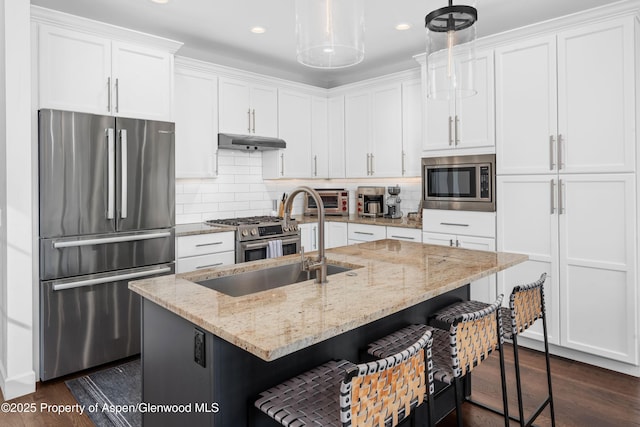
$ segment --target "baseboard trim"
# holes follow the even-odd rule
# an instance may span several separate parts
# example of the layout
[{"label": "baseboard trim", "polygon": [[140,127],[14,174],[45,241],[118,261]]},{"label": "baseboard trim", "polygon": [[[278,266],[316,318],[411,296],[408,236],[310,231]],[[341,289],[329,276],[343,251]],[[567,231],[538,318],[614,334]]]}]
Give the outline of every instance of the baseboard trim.
[{"label": "baseboard trim", "polygon": [[0,387],[2,390],[3,396],[5,400],[9,400],[35,392],[36,380],[36,376],[34,371],[29,371],[20,375],[7,378],[4,366],[0,365]]}]

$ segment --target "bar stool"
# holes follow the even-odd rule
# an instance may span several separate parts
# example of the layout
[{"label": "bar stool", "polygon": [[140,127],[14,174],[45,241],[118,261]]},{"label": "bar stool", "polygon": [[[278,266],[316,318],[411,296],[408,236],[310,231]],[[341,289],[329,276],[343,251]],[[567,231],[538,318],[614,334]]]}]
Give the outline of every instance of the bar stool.
[{"label": "bar stool", "polygon": [[[543,273],[537,281],[529,284],[514,287],[509,300],[509,308],[500,307],[500,316],[502,320],[504,338],[512,340],[513,346],[517,393],[519,418],[510,417],[519,422],[521,426],[530,426],[544,409],[549,404],[552,426],[555,426],[555,415],[553,403],[549,352],[543,285],[546,279],[546,273]],[[545,354],[548,393],[544,400],[529,418],[525,420],[522,395],[522,386],[518,352],[517,336],[535,323],[538,319],[542,319]],[[489,304],[475,301],[464,301],[450,306],[435,314],[435,320],[449,322],[457,313],[479,309]],[[502,415],[501,411],[470,399],[466,399],[471,403]]]},{"label": "bar stool", "polygon": [[423,330],[431,330],[433,338],[433,372],[434,379],[449,385],[453,385],[456,399],[456,406],[457,426],[462,427],[462,417],[461,406],[463,401],[462,390],[462,380],[495,349],[500,351],[501,377],[505,423],[508,427],[509,421],[506,391],[506,379],[504,373],[504,362],[502,354],[502,344],[501,319],[498,315],[503,296],[501,295],[492,305],[486,305],[478,310],[458,314],[448,319],[449,331],[422,325],[416,331],[414,326],[402,329],[387,336],[369,345],[369,353],[378,357],[383,357],[395,348],[387,343],[397,343],[403,339],[411,341],[411,337]]},{"label": "bar stool", "polygon": [[306,426],[337,426],[370,427],[376,426],[394,427],[407,418],[413,416],[413,411],[427,399],[429,414],[431,414],[432,396],[428,391],[433,389],[431,366],[431,348],[433,342],[430,331],[426,331],[417,339],[390,356],[367,363],[355,364],[345,360],[331,361],[303,373],[261,393],[255,404],[258,409],[282,425],[291,427]]}]

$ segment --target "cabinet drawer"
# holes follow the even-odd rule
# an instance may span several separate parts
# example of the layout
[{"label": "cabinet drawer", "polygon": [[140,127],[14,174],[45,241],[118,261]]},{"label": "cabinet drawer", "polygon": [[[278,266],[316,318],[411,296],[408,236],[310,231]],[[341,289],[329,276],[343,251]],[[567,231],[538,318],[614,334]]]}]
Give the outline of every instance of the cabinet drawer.
[{"label": "cabinet drawer", "polygon": [[235,263],[235,251],[229,251],[225,252],[195,256],[184,258],[179,258],[177,261],[176,273],[182,273],[202,269],[218,267],[224,265],[230,265]]},{"label": "cabinet drawer", "polygon": [[369,241],[378,240],[386,238],[386,226],[377,226],[364,224],[360,224],[348,223],[348,240]]},{"label": "cabinet drawer", "polygon": [[213,233],[187,236],[182,236],[177,238],[177,258],[231,251],[235,251],[235,241],[234,232]]},{"label": "cabinet drawer", "polygon": [[422,240],[421,229],[415,229],[400,227],[391,227],[387,226],[386,229],[386,238],[391,239],[419,242],[423,241]]},{"label": "cabinet drawer", "polygon": [[423,231],[430,232],[495,238],[496,232],[496,217],[495,212],[477,212],[463,211],[441,210],[425,209],[423,212]]}]

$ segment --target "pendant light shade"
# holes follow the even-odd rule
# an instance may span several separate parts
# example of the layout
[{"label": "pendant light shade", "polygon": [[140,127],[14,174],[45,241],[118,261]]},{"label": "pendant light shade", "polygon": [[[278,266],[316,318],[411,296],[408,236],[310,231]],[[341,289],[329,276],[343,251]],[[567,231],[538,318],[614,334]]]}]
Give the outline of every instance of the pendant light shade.
[{"label": "pendant light shade", "polygon": [[458,5],[454,6],[450,0],[448,6],[436,10],[428,14],[425,18],[425,25],[427,32],[427,97],[437,99],[451,99],[455,97],[460,98],[475,95],[475,69],[476,55],[475,48],[477,11],[473,6]]},{"label": "pendant light shade", "polygon": [[317,68],[339,68],[351,66],[360,63],[364,57],[364,0],[295,0],[297,47],[297,61],[304,65]]}]

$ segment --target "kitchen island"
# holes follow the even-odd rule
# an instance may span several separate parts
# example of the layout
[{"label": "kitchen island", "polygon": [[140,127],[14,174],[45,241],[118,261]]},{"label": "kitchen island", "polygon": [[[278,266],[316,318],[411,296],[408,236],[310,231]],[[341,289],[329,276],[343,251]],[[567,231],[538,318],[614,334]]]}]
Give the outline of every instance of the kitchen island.
[{"label": "kitchen island", "polygon": [[[186,413],[145,413],[143,419],[147,426],[182,425],[245,426],[253,401],[258,393],[294,375],[333,358],[342,358],[357,362],[361,360],[367,343],[410,323],[425,322],[430,313],[454,301],[468,298],[468,283],[525,261],[525,255],[476,251],[392,240],[378,241],[331,249],[326,254],[329,263],[353,268],[349,271],[329,276],[327,284],[319,285],[310,280],[240,297],[232,297],[195,283],[213,278],[300,261],[296,255],[202,271],[131,282],[129,288],[143,297],[142,359],[143,363],[143,401],[150,403],[184,404]],[[258,417],[255,425],[274,425]],[[438,411],[449,411],[441,406]]]}]

